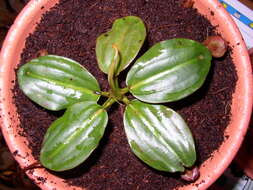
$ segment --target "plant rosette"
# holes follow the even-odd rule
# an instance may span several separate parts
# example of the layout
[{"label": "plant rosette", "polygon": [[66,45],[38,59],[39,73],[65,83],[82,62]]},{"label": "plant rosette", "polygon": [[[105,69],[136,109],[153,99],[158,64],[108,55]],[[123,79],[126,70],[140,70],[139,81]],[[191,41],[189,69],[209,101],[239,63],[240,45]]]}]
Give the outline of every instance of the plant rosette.
[{"label": "plant rosette", "polygon": [[[126,68],[136,55],[143,42],[143,35],[139,36],[141,43],[134,44],[133,52],[124,53],[124,48],[110,37],[116,27],[109,32],[100,36],[97,43],[101,45],[101,52],[97,47],[97,58],[101,70],[108,74],[108,80],[111,88],[110,92],[101,92],[94,78],[85,69],[80,67],[75,61],[55,56],[46,56],[33,60],[22,68],[19,72],[19,81],[21,86],[30,83],[29,87],[24,87],[24,92],[33,100],[42,106],[52,110],[68,109],[64,115],[52,124],[48,133],[45,138],[40,161],[50,169],[59,171],[75,167],[87,157],[98,144],[99,140],[103,134],[107,120],[107,115],[105,111],[113,102],[122,102],[126,104],[124,119],[125,128],[129,143],[134,153],[142,160],[156,169],[170,171],[183,171],[185,167],[191,167],[196,160],[193,141],[186,125],[180,116],[168,108],[161,105],[154,105],[154,103],[173,101],[188,95],[201,86],[209,69],[207,68],[199,81],[195,79],[196,86],[190,84],[190,91],[184,89],[178,94],[162,93],[152,97],[152,93],[146,93],[151,85],[145,86],[150,74],[142,73],[144,61],[152,63],[152,53],[162,49],[170,48],[171,43],[179,46],[183,44],[192,43],[197,46],[201,45],[190,40],[179,39],[162,42],[152,48],[138,60],[130,70],[127,77],[128,89],[120,89],[117,83],[117,77],[122,70]],[[233,48],[233,58],[238,74],[238,80],[232,104],[231,122],[227,128],[226,133],[230,136],[213,155],[210,159],[200,166],[200,178],[193,184],[186,185],[183,189],[205,189],[218,178],[231,161],[239,147],[248,125],[252,105],[251,70],[246,49],[239,33],[232,20],[218,2],[209,0],[204,2],[195,1],[194,5],[199,11],[210,19],[213,25],[218,25],[218,30],[225,39]],[[33,157],[27,158],[30,153],[22,138],[17,136],[18,119],[12,102],[11,87],[3,84],[12,85],[11,81],[15,78],[14,69],[17,64],[20,56],[17,52],[21,52],[26,37],[34,28],[42,13],[51,7],[57,2],[49,1],[31,1],[20,15],[8,35],[1,53],[1,75],[1,103],[2,128],[5,138],[12,152],[18,151],[19,156],[15,157],[24,169],[34,163]],[[184,153],[180,158],[176,156],[172,164],[164,164],[171,161],[159,150],[161,161],[157,162],[150,160],[156,151],[151,147],[152,151],[145,153],[141,152],[149,145],[147,138],[144,144],[138,140],[138,136],[144,132],[156,143],[158,139],[174,148],[173,142],[169,139],[160,138],[163,121],[169,122],[176,121],[182,129],[183,134],[186,134],[187,140],[182,143],[182,152],[190,154],[184,158]],[[72,151],[72,148],[66,149],[65,143],[57,142],[57,125],[69,130],[69,126],[73,126],[75,132],[68,140],[78,144],[80,142],[74,142],[77,136],[84,132],[90,136],[85,143],[89,149],[83,150],[81,146],[74,150],[73,160],[64,164],[58,164],[62,153],[66,151]],[[56,75],[48,75],[58,80],[59,88],[53,88],[47,85],[48,89],[43,92],[43,88],[38,90],[47,95],[36,94],[28,95],[33,89],[29,88],[38,82],[44,87],[36,73],[44,59],[48,60],[48,68],[42,68],[49,72],[52,68],[61,70],[70,67],[70,78],[62,78]],[[67,186],[62,180],[43,169],[37,167],[32,174],[28,172],[29,176],[36,180],[36,176],[49,177],[58,185],[56,186],[48,182],[38,184],[44,189],[63,189]],[[195,62],[210,60],[206,49],[195,57]],[[158,118],[158,128],[143,128],[143,126],[150,127],[150,122],[147,116]],[[107,101],[101,106],[96,103],[100,95],[108,97]],[[131,101],[124,95],[130,91],[138,99],[142,100],[143,102],[137,100]],[[62,97],[61,91],[70,96],[58,99],[50,95],[55,93],[51,90],[60,90],[55,94]],[[81,123],[96,132],[89,130],[85,131],[80,127],[80,121],[84,118],[87,122]],[[47,143],[55,142],[58,147],[51,151]],[[67,79],[70,89],[61,89],[61,85]],[[83,80],[88,80],[88,90],[80,85]],[[57,62],[64,63],[58,68],[54,68]],[[82,158],[76,157],[75,153],[82,153]],[[226,18],[226,22],[220,22],[219,18]],[[132,130],[137,123],[139,128],[134,131]],[[48,160],[48,155],[53,155],[53,160]],[[77,74],[75,69],[81,70],[81,75]],[[76,122],[62,122],[65,120],[72,120]],[[164,148],[166,153],[172,148]],[[71,81],[72,75],[77,80]],[[209,12],[214,11],[215,17]],[[111,42],[108,46],[108,37]],[[181,153],[178,148],[177,155]],[[153,87],[158,86],[153,82]],[[105,44],[110,48],[104,48]],[[138,78],[143,79],[140,83]],[[154,130],[151,134],[149,129]],[[43,97],[47,100],[41,101]],[[63,158],[62,162],[67,161]],[[75,90],[70,88],[74,86]],[[28,28],[32,30],[24,30]],[[134,114],[137,112],[142,114]],[[156,112],[161,114],[154,114]]]},{"label": "plant rosette", "polygon": [[[185,172],[185,168],[192,168],[196,160],[196,152],[193,137],[186,123],[180,115],[171,109],[160,104],[179,100],[193,93],[203,85],[211,65],[211,53],[217,55],[217,51],[226,49],[225,42],[220,49],[219,41],[224,41],[219,37],[209,38],[202,44],[192,40],[180,38],[163,41],[154,45],[134,63],[126,76],[126,88],[120,88],[118,81],[118,74],[128,66],[138,53],[146,37],[146,29],[142,20],[135,16],[127,16],[114,21],[112,29],[98,37],[96,45],[96,53],[100,70],[108,74],[108,82],[111,89],[107,92],[101,91],[97,81],[88,71],[75,61],[67,58],[54,55],[45,55],[34,59],[20,67],[17,73],[20,88],[30,99],[46,109],[53,111],[66,110],[63,116],[54,121],[48,129],[44,138],[40,156],[40,161],[43,166],[51,170],[60,171],[72,169],[85,161],[97,146],[105,131],[108,120],[107,110],[112,104],[117,102],[125,105],[124,116],[124,128],[130,146],[134,154],[151,167],[160,171],[173,172]],[[101,105],[97,104],[100,96],[104,96],[108,99]],[[127,99],[127,93],[131,93],[136,99],[131,100]],[[194,178],[189,181],[194,181],[198,174]],[[220,57],[226,52],[222,51]]]}]

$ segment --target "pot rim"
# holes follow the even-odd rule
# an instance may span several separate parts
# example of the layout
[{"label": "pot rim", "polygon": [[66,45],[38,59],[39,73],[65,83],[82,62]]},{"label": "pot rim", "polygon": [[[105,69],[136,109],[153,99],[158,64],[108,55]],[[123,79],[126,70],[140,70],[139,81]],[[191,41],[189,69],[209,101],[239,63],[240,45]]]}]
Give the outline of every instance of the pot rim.
[{"label": "pot rim", "polygon": [[[240,57],[240,67],[236,67],[238,74],[241,76],[238,82],[242,87],[239,89],[244,93],[239,95],[238,101],[243,103],[238,111],[234,110],[237,113],[241,113],[240,121],[236,123],[236,134],[235,132],[228,150],[226,150],[227,146],[224,144],[225,150],[218,152],[220,148],[214,154],[220,158],[215,170],[210,175],[206,175],[204,179],[200,177],[198,181],[181,189],[206,189],[223,173],[235,156],[241,144],[249,123],[251,114],[253,98],[252,81],[252,73],[247,50],[239,31],[232,19],[222,6],[217,0],[209,0],[203,1],[199,0],[195,0],[196,6],[200,13],[204,13],[210,21],[212,19],[211,9],[219,17],[226,19],[225,23],[220,23],[220,28],[226,26],[229,30],[229,32],[221,31],[227,34],[223,37],[231,36],[229,33],[233,33],[232,43],[230,45],[234,46],[234,54]],[[17,140],[17,132],[14,128],[18,125],[8,125],[12,121],[18,122],[18,117],[14,112],[16,108],[10,109],[12,105],[11,92],[6,84],[13,86],[11,82],[14,78],[14,76],[5,78],[8,74],[13,72],[9,66],[10,63],[7,61],[15,56],[15,60],[19,60],[19,55],[15,55],[15,52],[21,50],[15,47],[18,46],[24,46],[17,40],[21,30],[24,32],[24,27],[23,23],[26,23],[27,28],[31,23],[34,27],[44,9],[47,10],[54,5],[55,0],[31,0],[21,12],[10,29],[4,42],[0,54],[0,102],[1,100],[0,107],[1,117],[0,122],[3,134],[12,153],[19,149],[21,156],[15,156],[15,158],[23,168],[35,162],[34,158],[30,157],[27,159],[25,155],[31,155],[31,152],[25,148],[21,147],[20,143],[24,145],[24,138],[19,138],[18,143],[12,143]],[[51,177],[58,183],[63,183],[57,188],[62,189],[66,188],[70,189],[62,180],[50,174],[44,169],[35,169],[34,172],[27,172],[28,176],[34,180],[43,189],[51,190],[55,187],[49,181],[44,183],[43,183],[37,178],[41,176],[46,178]],[[201,165],[206,165],[206,169],[210,169],[207,165],[210,164],[210,158]],[[77,190],[82,188],[72,187]],[[217,20],[211,23],[215,25]],[[13,48],[13,43],[17,45]],[[28,36],[28,31],[25,35]],[[2,64],[6,61],[7,64]],[[232,105],[234,105],[234,100]],[[230,141],[231,139],[226,140]]]}]

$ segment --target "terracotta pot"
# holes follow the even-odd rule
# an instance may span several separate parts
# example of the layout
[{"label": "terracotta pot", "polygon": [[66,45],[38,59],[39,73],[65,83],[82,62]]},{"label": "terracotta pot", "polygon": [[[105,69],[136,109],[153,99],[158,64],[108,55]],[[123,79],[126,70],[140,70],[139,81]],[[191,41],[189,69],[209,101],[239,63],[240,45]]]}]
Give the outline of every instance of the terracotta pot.
[{"label": "terracotta pot", "polygon": [[[251,117],[251,121],[249,127],[249,129],[246,135],[243,143],[235,159],[239,166],[243,169],[247,176],[248,176],[253,179],[253,148],[252,150],[253,144],[253,114]],[[253,49],[252,47],[249,51],[251,63],[252,67],[253,65]],[[253,78],[253,74],[252,72],[252,76]]]},{"label": "terracotta pot", "polygon": [[[186,186],[181,189],[206,189],[220,176],[230,163],[234,157],[240,146],[248,126],[250,118],[252,106],[252,76],[250,62],[247,50],[240,34],[231,17],[227,14],[220,3],[216,0],[195,0],[195,6],[201,14],[206,15],[213,25],[218,26],[218,31],[229,43],[233,50],[233,58],[238,74],[238,79],[235,92],[233,95],[232,106],[232,112],[231,121],[224,134],[230,137],[225,140],[218,150],[214,152],[212,157],[202,164],[200,168],[201,176],[195,183]],[[34,163],[34,159],[31,154],[31,150],[29,150],[25,138],[20,136],[17,132],[19,126],[19,122],[15,107],[12,102],[12,93],[11,89],[14,85],[11,81],[15,79],[14,69],[20,60],[20,56],[26,37],[34,30],[36,23],[38,23],[42,14],[55,4],[58,0],[32,0],[22,11],[11,28],[3,45],[0,60],[1,65],[0,76],[0,93],[1,102],[0,106],[1,112],[1,125],[4,136],[9,147],[12,152],[18,149],[18,153],[15,157],[21,166],[23,168]],[[49,190],[57,189],[61,190],[66,189],[70,190],[73,189],[78,190],[79,188],[67,186],[61,179],[49,173],[43,168],[36,169],[32,174],[28,172],[28,176],[34,180],[42,189]],[[38,176],[49,179],[44,183],[40,183]]]}]

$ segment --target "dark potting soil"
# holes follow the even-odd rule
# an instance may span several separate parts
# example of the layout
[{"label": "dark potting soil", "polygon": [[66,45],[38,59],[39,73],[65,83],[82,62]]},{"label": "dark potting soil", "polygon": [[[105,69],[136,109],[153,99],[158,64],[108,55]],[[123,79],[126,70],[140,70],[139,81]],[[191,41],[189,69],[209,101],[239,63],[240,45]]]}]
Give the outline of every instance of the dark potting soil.
[{"label": "dark potting soil", "polygon": [[[198,14],[196,10],[182,7],[182,1],[176,0],[95,0],[60,0],[60,3],[44,15],[35,32],[28,37],[22,55],[20,65],[37,56],[38,51],[46,49],[49,53],[68,57],[78,61],[90,71],[98,80],[103,90],[108,90],[107,76],[98,69],[95,52],[95,46],[96,38],[111,27],[113,21],[117,18],[129,15],[135,15],[141,17],[147,26],[148,36],[140,54],[159,41],[178,37],[189,38],[201,42],[209,35],[215,34],[214,29],[206,19]],[[130,150],[123,128],[122,117],[123,107],[115,104],[109,111],[109,122],[105,135],[97,149],[92,153],[91,157],[80,166],[70,171],[56,174],[66,179],[69,184],[85,187],[91,190],[106,189],[118,190],[143,189],[147,190],[170,189],[181,186],[185,184],[178,175],[159,172],[152,169],[139,160]],[[219,147],[224,139],[229,137],[224,135],[224,131],[230,120],[230,111],[231,99],[237,79],[236,71],[231,59],[230,51],[221,59],[213,59],[211,70],[204,86],[192,95],[178,102],[167,104],[183,116],[191,129],[195,139],[198,157],[197,164],[198,166],[211,156],[211,153]],[[23,130],[21,134],[27,137],[34,156],[38,159],[43,137],[49,125],[63,113],[47,111],[29,100],[20,90],[16,83],[15,90],[15,101]],[[122,74],[121,80],[123,81],[126,74]]]}]

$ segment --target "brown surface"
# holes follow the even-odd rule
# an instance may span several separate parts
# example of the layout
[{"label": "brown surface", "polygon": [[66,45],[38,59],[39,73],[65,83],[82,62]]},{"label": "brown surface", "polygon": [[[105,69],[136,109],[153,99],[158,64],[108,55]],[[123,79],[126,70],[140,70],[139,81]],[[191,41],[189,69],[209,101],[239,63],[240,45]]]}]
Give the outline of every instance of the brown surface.
[{"label": "brown surface", "polygon": [[6,1],[1,0],[0,3],[0,51],[1,49],[2,42],[8,30],[8,29],[12,23],[16,15],[13,11],[8,8],[5,2]]},{"label": "brown surface", "polygon": [[[213,34],[213,27],[193,9],[182,9],[178,4],[178,0],[165,1],[149,0],[137,0],[119,1],[115,0],[105,1],[92,1],[72,0],[66,1],[62,0],[60,4],[44,16],[36,31],[27,40],[26,47],[22,55],[22,64],[34,57],[40,49],[47,49],[49,53],[66,56],[78,61],[83,65],[94,75],[98,78],[103,90],[108,90],[108,85],[106,77],[97,67],[94,48],[96,39],[99,34],[108,30],[116,18],[128,15],[139,15],[144,21],[148,29],[148,38],[142,50],[142,54],[153,44],[162,40],[178,37],[190,38],[201,42],[209,35]],[[68,183],[87,187],[91,189],[113,189],[117,190],[124,189],[168,189],[185,184],[175,175],[167,174],[155,171],[148,167],[135,157],[131,152],[124,133],[121,116],[122,110],[119,106],[115,106],[109,111],[110,119],[105,135],[98,148],[85,163],[72,171],[57,174],[68,180]],[[204,87],[186,99],[169,105],[179,111],[189,124],[195,137],[198,155],[197,165],[209,158],[210,154],[220,145],[224,138],[223,132],[227,125],[229,120],[231,97],[237,77],[228,52],[224,59],[215,59],[212,64],[212,68]],[[38,158],[43,135],[48,127],[61,113],[50,112],[45,110],[28,100],[16,86],[15,91],[15,100],[24,131],[23,135],[27,136],[35,157]]]},{"label": "brown surface", "polygon": [[1,46],[7,32],[9,28],[12,24],[16,16],[19,12],[29,0],[0,0],[0,49],[1,51]]},{"label": "brown surface", "polygon": [[238,0],[247,6],[251,9],[253,10],[253,1],[251,0]]}]

